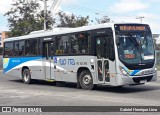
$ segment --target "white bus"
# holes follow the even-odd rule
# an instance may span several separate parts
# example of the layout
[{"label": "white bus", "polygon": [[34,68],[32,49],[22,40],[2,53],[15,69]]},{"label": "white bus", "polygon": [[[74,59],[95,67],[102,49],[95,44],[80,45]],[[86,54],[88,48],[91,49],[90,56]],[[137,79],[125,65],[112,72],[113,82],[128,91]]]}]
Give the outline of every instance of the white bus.
[{"label": "white bus", "polygon": [[51,80],[56,81],[57,84],[69,82],[77,83],[77,87],[80,87],[84,89],[92,89],[96,85],[108,85],[115,86],[134,85],[145,84],[146,82],[155,81],[157,78],[157,71],[155,63],[155,53],[153,40],[151,31],[149,25],[145,24],[131,23],[108,23],[106,24],[102,24],[91,26],[86,26],[75,28],[56,28],[52,30],[48,31],[41,31],[33,32],[28,35],[17,37],[9,38],[5,40],[4,47],[4,53],[3,64],[4,74],[12,76],[20,77],[23,79],[24,83],[29,84],[32,80],[36,79],[43,80]]}]

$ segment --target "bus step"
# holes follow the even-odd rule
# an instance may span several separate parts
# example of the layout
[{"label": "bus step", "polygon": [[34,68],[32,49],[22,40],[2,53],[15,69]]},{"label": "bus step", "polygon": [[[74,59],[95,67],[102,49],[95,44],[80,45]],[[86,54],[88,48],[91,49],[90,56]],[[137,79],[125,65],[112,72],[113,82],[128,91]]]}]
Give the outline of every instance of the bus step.
[{"label": "bus step", "polygon": [[46,79],[45,81],[50,82],[55,82],[55,80],[50,80]]}]

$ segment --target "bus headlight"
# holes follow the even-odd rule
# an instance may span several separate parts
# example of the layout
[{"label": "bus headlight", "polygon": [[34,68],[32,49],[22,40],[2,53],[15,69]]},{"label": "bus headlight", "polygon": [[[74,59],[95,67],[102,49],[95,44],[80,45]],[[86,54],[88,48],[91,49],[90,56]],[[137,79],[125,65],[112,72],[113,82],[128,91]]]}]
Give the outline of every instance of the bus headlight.
[{"label": "bus headlight", "polygon": [[127,75],[129,74],[123,69],[121,69],[122,74],[126,76]]},{"label": "bus headlight", "polygon": [[120,68],[121,73],[125,76],[129,76],[129,74],[124,68],[120,66],[119,68]]},{"label": "bus headlight", "polygon": [[157,72],[157,68],[154,68],[153,71],[153,73],[156,73]]}]

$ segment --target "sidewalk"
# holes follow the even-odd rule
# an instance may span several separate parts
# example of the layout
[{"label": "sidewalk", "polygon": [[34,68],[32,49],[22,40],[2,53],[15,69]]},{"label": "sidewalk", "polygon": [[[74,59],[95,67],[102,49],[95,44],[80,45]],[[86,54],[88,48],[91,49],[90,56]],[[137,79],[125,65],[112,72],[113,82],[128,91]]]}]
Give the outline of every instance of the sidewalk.
[{"label": "sidewalk", "polygon": [[157,71],[157,76],[160,77],[160,71]]}]

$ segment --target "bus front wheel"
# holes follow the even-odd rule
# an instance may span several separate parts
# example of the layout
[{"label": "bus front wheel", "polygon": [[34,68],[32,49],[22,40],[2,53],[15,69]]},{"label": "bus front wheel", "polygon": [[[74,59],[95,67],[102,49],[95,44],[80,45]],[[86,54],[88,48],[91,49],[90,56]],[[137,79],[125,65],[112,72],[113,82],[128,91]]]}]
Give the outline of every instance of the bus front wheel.
[{"label": "bus front wheel", "polygon": [[24,69],[22,74],[23,82],[26,84],[30,84],[31,82],[31,74],[29,70],[30,69]]},{"label": "bus front wheel", "polygon": [[83,70],[85,71],[82,71],[79,78],[79,82],[81,87],[86,90],[90,90],[94,87],[93,80],[92,76],[88,70]]}]

